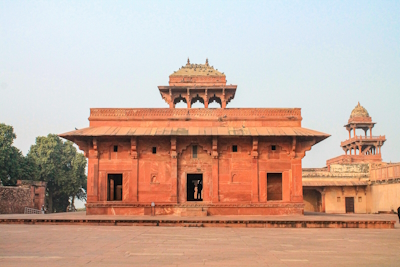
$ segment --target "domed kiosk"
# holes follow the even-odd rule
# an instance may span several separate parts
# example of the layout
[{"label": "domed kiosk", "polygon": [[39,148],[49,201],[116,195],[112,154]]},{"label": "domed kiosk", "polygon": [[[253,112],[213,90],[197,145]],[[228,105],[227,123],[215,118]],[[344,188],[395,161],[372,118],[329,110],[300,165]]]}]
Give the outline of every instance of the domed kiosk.
[{"label": "domed kiosk", "polygon": [[[349,139],[341,142],[341,146],[345,153],[346,154],[326,161],[328,166],[333,163],[356,162],[382,162],[381,152],[381,148],[386,140],[385,136],[372,136],[372,129],[376,123],[373,122],[367,110],[358,102],[357,106],[352,111],[348,123],[344,126],[349,133]],[[364,135],[357,135],[356,130],[360,129],[364,131]]]}]

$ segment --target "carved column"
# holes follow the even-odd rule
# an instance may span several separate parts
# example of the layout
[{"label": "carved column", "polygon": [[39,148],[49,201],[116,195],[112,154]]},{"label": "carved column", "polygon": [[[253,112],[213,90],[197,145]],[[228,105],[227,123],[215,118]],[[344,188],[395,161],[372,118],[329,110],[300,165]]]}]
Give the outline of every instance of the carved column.
[{"label": "carved column", "polygon": [[212,202],[219,202],[219,167],[218,148],[218,138],[217,136],[213,136],[212,143],[212,191]]},{"label": "carved column", "polygon": [[221,98],[221,108],[226,108],[225,92],[225,88],[223,88],[223,90]]},{"label": "carved column", "polygon": [[252,185],[252,202],[259,202],[259,192],[260,184],[259,186],[258,167],[258,137],[253,137],[252,140],[252,161],[251,165]]},{"label": "carved column", "polygon": [[191,108],[191,102],[190,91],[191,90],[187,89],[187,108]]},{"label": "carved column", "polygon": [[128,199],[133,202],[137,202],[138,200],[138,158],[137,145],[138,139],[136,136],[132,136],[131,139],[131,150],[132,168],[128,186],[129,188],[129,194]]},{"label": "carved column", "polygon": [[204,105],[205,108],[208,108],[208,91],[206,88],[205,90]]},{"label": "carved column", "polygon": [[179,203],[179,190],[178,185],[177,166],[177,159],[176,144],[177,146],[176,136],[171,136],[171,149],[170,153],[171,157],[171,181],[172,187],[171,202],[175,203]]},{"label": "carved column", "polygon": [[170,99],[168,103],[169,103],[169,108],[175,108],[174,99],[173,100],[171,88],[169,88],[169,99]]}]

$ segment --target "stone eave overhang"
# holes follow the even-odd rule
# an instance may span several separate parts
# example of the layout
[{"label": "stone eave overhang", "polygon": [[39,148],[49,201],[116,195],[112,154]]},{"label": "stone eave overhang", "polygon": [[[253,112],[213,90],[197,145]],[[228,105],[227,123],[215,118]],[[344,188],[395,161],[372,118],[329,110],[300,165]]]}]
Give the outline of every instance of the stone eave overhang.
[{"label": "stone eave overhang", "polygon": [[263,137],[294,137],[306,140],[314,140],[314,144],[315,144],[329,137],[331,135],[300,127],[246,127],[242,128],[234,127],[157,127],[130,127],[108,126],[97,126],[93,127],[89,127],[61,134],[59,136],[72,141],[79,139],[84,139],[96,137],[121,137],[144,136],[213,136],[236,137],[252,136]]}]

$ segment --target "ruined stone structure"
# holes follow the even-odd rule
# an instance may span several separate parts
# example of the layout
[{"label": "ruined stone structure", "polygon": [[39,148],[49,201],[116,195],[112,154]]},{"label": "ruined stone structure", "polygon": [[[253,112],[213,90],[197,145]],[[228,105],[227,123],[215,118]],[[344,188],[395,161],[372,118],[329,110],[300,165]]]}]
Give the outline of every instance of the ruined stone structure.
[{"label": "ruined stone structure", "polygon": [[[372,136],[372,129],[375,125],[365,108],[358,104],[351,113],[350,119],[345,127],[349,132],[349,139],[340,144],[346,154],[335,158],[327,160],[327,167],[323,168],[309,168],[303,169],[303,191],[305,207],[305,211],[311,211],[331,213],[368,213],[389,212],[396,209],[400,204],[400,164],[390,164],[382,162],[381,152],[381,148],[386,140],[385,136]],[[363,129],[364,135],[356,136],[356,129]],[[369,130],[369,136],[366,134]]]},{"label": "ruined stone structure", "polygon": [[18,180],[16,186],[0,186],[0,214],[24,213],[25,207],[32,208],[40,210],[45,203],[46,182],[25,180]]},{"label": "ruined stone structure", "polygon": [[[170,108],[91,108],[89,117],[90,127],[59,135],[76,143],[88,159],[87,214],[111,214],[134,215],[151,214],[200,215],[303,214],[302,168],[301,164],[307,150],[330,135],[301,127],[301,110],[297,108],[226,108],[227,104],[234,98],[237,85],[226,85],[226,76],[208,64],[191,64],[188,59],[187,64],[169,76],[169,86],[158,86],[162,97],[168,104]],[[174,106],[181,101],[187,103],[187,108],[178,109]],[[190,108],[197,101],[202,102],[206,108]],[[214,101],[220,104],[221,108],[212,109],[207,106]]]}]

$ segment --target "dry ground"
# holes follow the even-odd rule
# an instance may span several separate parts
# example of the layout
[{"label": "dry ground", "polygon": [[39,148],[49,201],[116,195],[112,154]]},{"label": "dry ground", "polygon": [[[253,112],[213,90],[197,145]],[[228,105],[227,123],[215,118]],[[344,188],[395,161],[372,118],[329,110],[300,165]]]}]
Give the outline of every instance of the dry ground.
[{"label": "dry ground", "polygon": [[400,266],[400,229],[377,230],[373,229],[285,229],[247,228],[203,228],[108,226],[62,225],[0,225],[0,266]]}]

